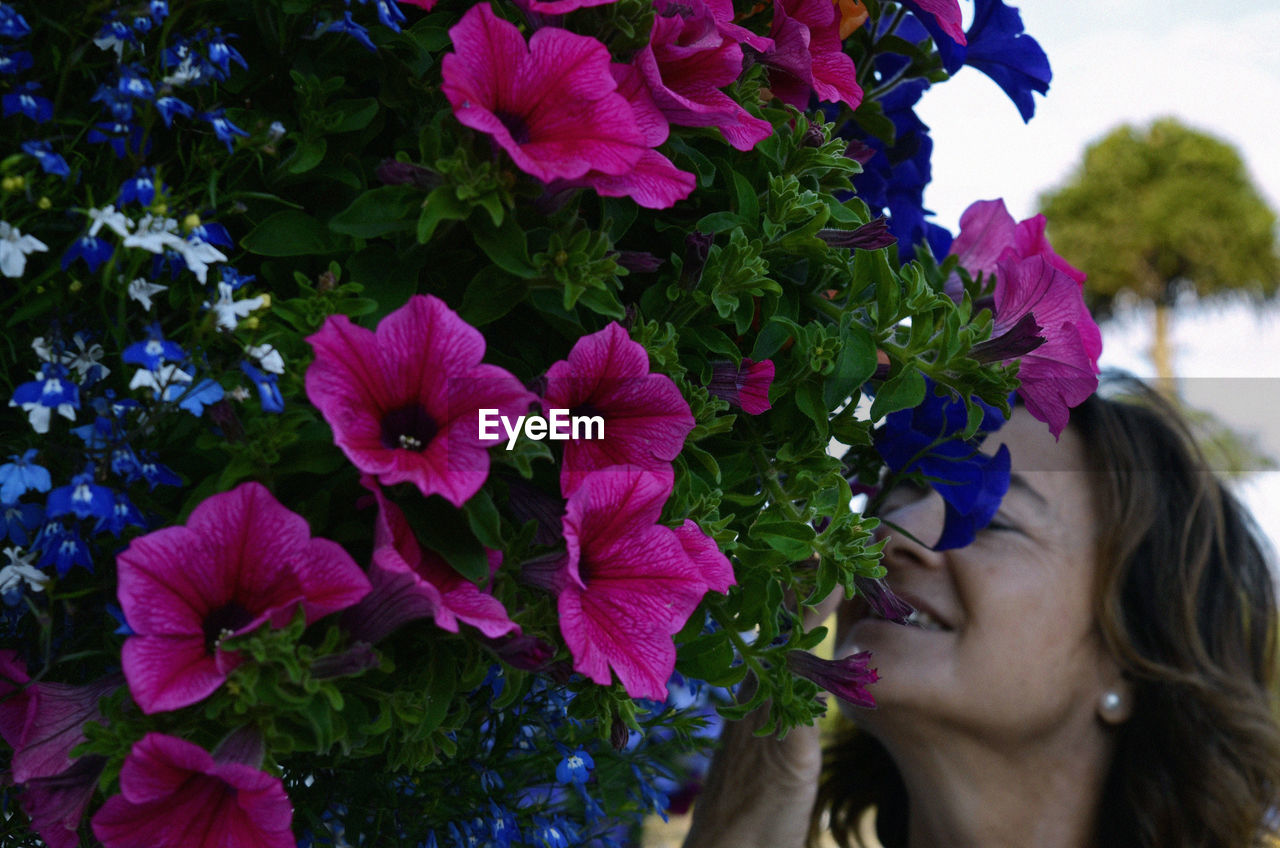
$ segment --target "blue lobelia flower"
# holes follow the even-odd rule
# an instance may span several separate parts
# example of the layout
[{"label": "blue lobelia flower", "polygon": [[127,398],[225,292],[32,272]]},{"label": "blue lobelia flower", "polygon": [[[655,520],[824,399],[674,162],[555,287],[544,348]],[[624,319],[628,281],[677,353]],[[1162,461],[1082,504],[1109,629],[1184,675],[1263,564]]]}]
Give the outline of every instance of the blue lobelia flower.
[{"label": "blue lobelia flower", "polygon": [[165,361],[180,362],[186,358],[186,354],[178,344],[165,339],[160,324],[154,322],[147,327],[148,335],[147,339],[133,343],[123,350],[122,358],[125,363],[137,365],[148,370],[157,371]]},{"label": "blue lobelia flower", "polygon": [[52,101],[36,93],[41,89],[41,84],[34,82],[27,82],[16,86],[0,99],[4,117],[20,114],[27,116],[37,123],[42,123],[51,119],[53,114],[53,106]]},{"label": "blue lobelia flower", "polygon": [[231,34],[224,34],[216,27],[206,43],[206,49],[210,62],[218,68],[224,80],[230,73],[230,64],[234,62],[247,70],[248,66],[246,61],[240,52],[230,45],[230,39],[237,37]]},{"label": "blue lobelia flower", "polygon": [[147,451],[138,456],[137,474],[148,484],[150,490],[154,490],[158,485],[173,486],[177,487],[183,485],[182,479],[174,472],[166,466],[156,461],[155,457]]},{"label": "blue lobelia flower", "polygon": [[125,122],[99,122],[87,132],[86,139],[92,143],[106,143],[110,145],[116,158],[123,158],[131,153],[136,154],[144,151],[145,137],[141,126]]},{"label": "blue lobelia flower", "polygon": [[30,424],[36,432],[42,434],[48,432],[51,415],[55,412],[70,420],[75,420],[76,412],[80,407],[78,385],[70,379],[68,369],[59,363],[44,363],[34,380],[21,384],[15,388],[10,405],[19,406],[28,414]]},{"label": "blue lobelia flower", "polygon": [[376,52],[377,48],[372,41],[366,28],[353,20],[350,11],[346,11],[342,19],[331,21],[327,24],[321,23],[317,28],[315,35],[319,35],[328,32],[337,32],[346,34],[355,39],[367,49],[372,52]]},{"label": "blue lobelia flower", "polygon": [[234,267],[229,265],[220,266],[221,282],[229,286],[234,291],[239,289],[245,285],[256,280],[256,275],[247,274],[242,276]]},{"label": "blue lobelia flower", "polygon": [[113,490],[94,482],[95,469],[91,464],[84,472],[73,477],[70,484],[53,489],[49,494],[46,506],[47,516],[51,518],[72,514],[81,519],[92,517],[101,520],[108,519],[112,514],[115,500]]},{"label": "blue lobelia flower", "polygon": [[254,383],[258,390],[261,406],[264,412],[281,413],[284,409],[284,403],[282,395],[278,387],[278,379],[277,375],[265,372],[245,360],[240,363],[240,368]]},{"label": "blue lobelia flower", "polygon": [[155,94],[155,87],[142,67],[135,63],[120,67],[115,89],[123,96],[135,99],[153,100]]},{"label": "blue lobelia flower", "polygon": [[41,567],[54,566],[59,577],[64,577],[73,566],[80,566],[92,572],[92,558],[87,544],[76,530],[67,528],[60,521],[50,521],[44,525],[35,541],[35,547],[40,550],[41,556],[37,564]]},{"label": "blue lobelia flower", "polygon": [[140,512],[124,492],[113,492],[114,498],[111,513],[105,518],[100,518],[94,528],[95,535],[105,530],[118,538],[129,526],[147,527],[146,521]]},{"label": "blue lobelia flower", "polygon": [[238,127],[226,118],[222,109],[217,109],[202,115],[205,120],[209,122],[219,140],[224,142],[229,153],[234,151],[234,137],[248,137],[249,133]]},{"label": "blue lobelia flower", "polygon": [[28,491],[48,492],[51,487],[51,478],[48,470],[34,462],[38,449],[30,448],[21,455],[10,455],[10,462],[0,465],[0,503],[9,504],[15,503],[19,497]]},{"label": "blue lobelia flower", "polygon": [[189,119],[194,115],[194,108],[177,97],[170,95],[166,95],[155,99],[154,104],[166,127],[170,127],[175,116],[180,115]]},{"label": "blue lobelia flower", "polygon": [[977,447],[984,436],[999,429],[1005,420],[1001,411],[975,398],[984,413],[977,435],[968,441],[960,438],[967,425],[968,415],[965,403],[961,399],[935,393],[933,383],[929,380],[924,402],[917,407],[891,413],[874,433],[874,445],[889,469],[897,474],[921,474],[945,503],[945,522],[941,536],[933,546],[936,551],[967,546],[993,518],[1009,486],[1010,474],[1010,456],[1006,445],[1002,445],[994,456],[981,453]]},{"label": "blue lobelia flower", "polygon": [[156,192],[154,173],[154,167],[142,167],[134,176],[125,181],[120,190],[117,202],[122,207],[127,203],[136,202],[144,206],[149,206],[153,203]]},{"label": "blue lobelia flower", "polygon": [[566,755],[556,767],[556,780],[563,784],[581,784],[586,782],[590,777],[591,770],[594,766],[594,762],[590,754],[580,747],[575,751]]},{"label": "blue lobelia flower", "polygon": [[12,503],[10,504],[0,504],[0,520],[2,524],[3,535],[16,544],[23,547],[29,546],[37,531],[44,523],[45,515],[43,505],[35,503]]},{"label": "blue lobelia flower", "polygon": [[95,273],[112,255],[114,250],[110,244],[104,240],[86,234],[75,241],[64,254],[61,260],[61,267],[65,270],[78,259],[84,261],[90,273]]},{"label": "blue lobelia flower", "polygon": [[176,400],[180,408],[185,410],[197,417],[201,416],[206,406],[220,401],[224,396],[224,391],[221,385],[210,379],[206,378],[193,385],[173,383],[165,388],[164,399],[170,401]]},{"label": "blue lobelia flower", "polygon": [[[405,23],[406,17],[395,0],[373,0],[380,21],[383,25],[396,32],[401,32],[400,24]],[[366,0],[359,0],[363,4]]]},{"label": "blue lobelia flower", "polygon": [[149,7],[149,13],[156,24],[163,22],[168,16],[170,11],[167,0],[150,0]]},{"label": "blue lobelia flower", "polygon": [[29,51],[0,48],[0,74],[9,75],[16,74],[29,69],[33,66],[33,56]]},{"label": "blue lobelia flower", "polygon": [[31,31],[30,26],[23,16],[8,4],[0,3],[0,37],[19,39],[29,35]]},{"label": "blue lobelia flower", "polygon": [[70,175],[70,169],[65,159],[53,150],[50,144],[45,141],[34,140],[21,143],[21,148],[23,152],[35,158],[46,173],[65,178]]},{"label": "blue lobelia flower", "polygon": [[[188,236],[219,247],[234,248],[234,243],[229,233],[222,224],[214,222],[202,222],[190,230]],[[226,282],[226,269],[224,265],[223,274],[223,281]]]}]

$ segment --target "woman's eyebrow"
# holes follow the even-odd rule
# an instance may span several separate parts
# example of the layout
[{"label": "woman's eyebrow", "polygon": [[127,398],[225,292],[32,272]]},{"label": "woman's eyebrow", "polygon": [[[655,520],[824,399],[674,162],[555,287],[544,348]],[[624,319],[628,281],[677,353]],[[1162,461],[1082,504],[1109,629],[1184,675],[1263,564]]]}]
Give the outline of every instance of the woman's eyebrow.
[{"label": "woman's eyebrow", "polygon": [[1011,472],[1010,477],[1010,488],[1017,487],[1037,501],[1042,505],[1048,506],[1048,499],[1042,494],[1023,476],[1016,472]]}]

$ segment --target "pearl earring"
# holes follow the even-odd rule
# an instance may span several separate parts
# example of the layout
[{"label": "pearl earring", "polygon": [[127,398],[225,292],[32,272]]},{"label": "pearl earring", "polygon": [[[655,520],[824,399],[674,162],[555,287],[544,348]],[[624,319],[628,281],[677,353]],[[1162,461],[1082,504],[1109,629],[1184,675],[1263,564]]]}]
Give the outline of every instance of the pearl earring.
[{"label": "pearl earring", "polygon": [[1103,693],[1099,700],[1099,717],[1108,724],[1117,724],[1128,718],[1128,710],[1121,693],[1114,690],[1108,690]]},{"label": "pearl earring", "polygon": [[1121,696],[1116,691],[1108,691],[1103,694],[1101,701],[1101,708],[1104,712],[1113,713],[1118,710],[1121,704]]}]

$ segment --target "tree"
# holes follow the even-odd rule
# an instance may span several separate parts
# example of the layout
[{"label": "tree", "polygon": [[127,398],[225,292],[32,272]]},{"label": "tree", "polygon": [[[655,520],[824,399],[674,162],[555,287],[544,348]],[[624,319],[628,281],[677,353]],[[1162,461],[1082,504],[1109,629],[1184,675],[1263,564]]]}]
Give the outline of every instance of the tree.
[{"label": "tree", "polygon": [[1125,291],[1155,305],[1155,324],[1152,357],[1161,386],[1172,386],[1173,370],[1169,341],[1171,307],[1179,292],[1190,289],[1203,298],[1239,293],[1260,297],[1274,295],[1280,282],[1280,263],[1276,243],[1276,216],[1254,187],[1239,155],[1231,145],[1165,117],[1143,129],[1123,125],[1088,147],[1082,164],[1065,185],[1044,195],[1040,201],[1053,245],[1066,259],[1087,272],[1086,293],[1092,306],[1106,312],[1115,297]]}]

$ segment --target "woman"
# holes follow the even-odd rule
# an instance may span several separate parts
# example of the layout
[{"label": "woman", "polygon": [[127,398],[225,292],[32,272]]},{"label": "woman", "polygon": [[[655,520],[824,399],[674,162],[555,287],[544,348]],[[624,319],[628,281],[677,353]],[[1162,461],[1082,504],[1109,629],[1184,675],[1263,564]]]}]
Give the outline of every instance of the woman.
[{"label": "woman", "polygon": [[988,440],[1008,444],[1013,458],[1012,484],[994,521],[966,548],[937,552],[915,540],[935,540],[941,531],[944,505],[931,490],[895,490],[882,510],[888,583],[918,610],[914,627],[880,620],[859,600],[841,605],[837,618],[838,654],[870,649],[881,679],[872,688],[878,710],[850,710],[859,729],[830,751],[824,770],[815,728],[801,728],[782,741],[752,737],[748,721],[729,729],[698,804],[686,848],[728,845],[796,848],[824,821],[841,845],[866,845],[858,830],[874,808],[874,831],[887,848],[938,846],[1219,846],[1231,848],[1263,844],[1280,788],[1280,733],[1274,708],[1277,614],[1273,577],[1246,513],[1210,473],[1176,416],[1152,392],[1128,383],[1134,399],[1092,398],[1073,411],[1071,425],[1057,442],[1023,410]]}]

